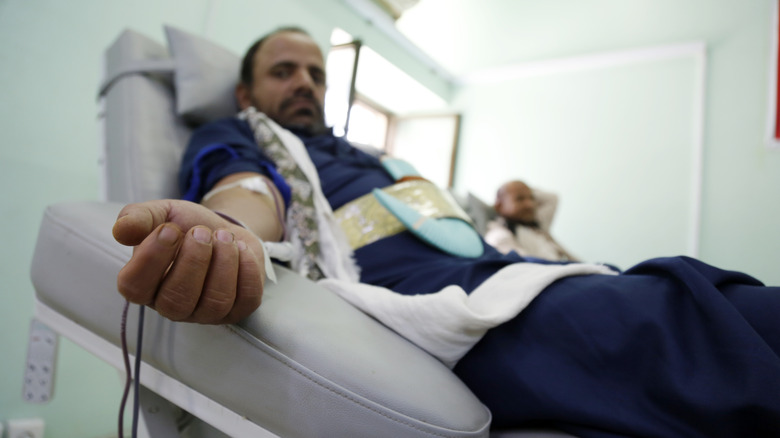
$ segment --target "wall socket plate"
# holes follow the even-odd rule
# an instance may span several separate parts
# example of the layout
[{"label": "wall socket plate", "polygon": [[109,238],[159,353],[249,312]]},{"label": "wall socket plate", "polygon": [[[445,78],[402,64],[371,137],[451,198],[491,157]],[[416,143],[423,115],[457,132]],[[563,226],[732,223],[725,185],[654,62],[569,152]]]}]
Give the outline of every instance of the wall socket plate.
[{"label": "wall socket plate", "polygon": [[44,432],[45,424],[43,419],[39,418],[31,418],[27,419],[18,419],[8,420],[7,425],[7,438],[44,438]]},{"label": "wall socket plate", "polygon": [[46,403],[53,397],[55,369],[59,336],[50,328],[34,318],[31,322],[27,359],[25,366],[24,380],[22,396],[25,401],[32,403]]}]

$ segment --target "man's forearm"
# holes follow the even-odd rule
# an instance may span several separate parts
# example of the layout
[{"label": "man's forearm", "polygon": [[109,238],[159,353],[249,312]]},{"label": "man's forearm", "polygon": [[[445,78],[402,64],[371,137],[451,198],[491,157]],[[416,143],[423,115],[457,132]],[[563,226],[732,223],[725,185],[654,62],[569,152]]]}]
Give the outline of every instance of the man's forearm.
[{"label": "man's forearm", "polygon": [[[282,239],[284,231],[283,225],[284,207],[280,194],[273,184],[267,183],[271,196],[238,186],[225,190],[220,191],[201,203],[208,208],[227,215],[242,222],[247,228],[264,241],[278,241]],[[215,189],[229,185],[243,179],[259,176],[259,174],[248,172],[243,172],[231,175],[222,179],[215,185]]]}]

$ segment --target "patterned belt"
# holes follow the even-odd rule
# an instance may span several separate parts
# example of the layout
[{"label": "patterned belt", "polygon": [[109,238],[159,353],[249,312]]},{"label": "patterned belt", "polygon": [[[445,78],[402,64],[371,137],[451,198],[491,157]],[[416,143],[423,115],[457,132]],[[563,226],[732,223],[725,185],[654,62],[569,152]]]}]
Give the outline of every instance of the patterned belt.
[{"label": "patterned belt", "polygon": [[[334,212],[337,221],[346,234],[350,244],[353,250],[406,230],[405,226],[388,210],[381,204],[373,194],[369,193],[344,205]],[[459,218],[471,224],[471,219],[460,207],[450,194],[429,181],[417,179],[401,182],[382,189],[382,191],[398,199],[424,216],[432,218]]]}]

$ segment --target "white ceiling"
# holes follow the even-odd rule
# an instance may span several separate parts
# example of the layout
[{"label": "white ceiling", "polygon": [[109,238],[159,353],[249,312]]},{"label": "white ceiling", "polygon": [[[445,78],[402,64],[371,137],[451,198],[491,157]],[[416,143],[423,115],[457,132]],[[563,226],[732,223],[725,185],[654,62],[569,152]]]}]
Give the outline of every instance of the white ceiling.
[{"label": "white ceiling", "polygon": [[396,21],[397,29],[447,71],[456,77],[520,63],[600,52],[704,40],[717,40],[719,35],[724,35],[742,19],[740,2],[753,0],[421,0]]}]

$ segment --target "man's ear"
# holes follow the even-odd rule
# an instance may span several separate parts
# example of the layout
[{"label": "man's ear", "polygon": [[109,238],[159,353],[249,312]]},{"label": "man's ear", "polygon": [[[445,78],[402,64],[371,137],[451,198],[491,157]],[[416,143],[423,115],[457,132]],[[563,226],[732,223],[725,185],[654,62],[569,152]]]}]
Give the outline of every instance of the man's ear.
[{"label": "man's ear", "polygon": [[235,96],[239,106],[242,111],[252,105],[250,93],[251,90],[241,81],[235,88]]}]

